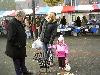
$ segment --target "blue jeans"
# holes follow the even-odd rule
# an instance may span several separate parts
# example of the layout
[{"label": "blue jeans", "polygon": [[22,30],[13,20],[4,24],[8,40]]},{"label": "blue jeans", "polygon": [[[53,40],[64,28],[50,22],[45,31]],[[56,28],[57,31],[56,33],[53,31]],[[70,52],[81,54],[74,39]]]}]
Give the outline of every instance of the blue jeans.
[{"label": "blue jeans", "polygon": [[47,43],[43,43],[43,51],[44,49],[46,59],[48,59],[49,55],[48,46],[50,45]]}]

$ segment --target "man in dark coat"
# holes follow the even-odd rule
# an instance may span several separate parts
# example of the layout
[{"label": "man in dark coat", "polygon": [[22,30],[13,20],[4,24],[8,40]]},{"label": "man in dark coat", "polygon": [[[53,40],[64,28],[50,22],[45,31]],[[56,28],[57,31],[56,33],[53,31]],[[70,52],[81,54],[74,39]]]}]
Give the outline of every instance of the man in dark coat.
[{"label": "man in dark coat", "polygon": [[23,20],[25,16],[25,13],[22,11],[16,11],[15,18],[12,19],[9,24],[8,31],[7,43],[6,48],[6,52],[5,52],[7,56],[11,57],[13,60],[14,65],[15,67],[16,75],[23,75],[21,74],[25,75],[23,74],[27,75],[25,74],[31,74],[31,73],[27,71],[27,69],[25,65],[26,50],[26,36],[24,27],[22,23]]}]

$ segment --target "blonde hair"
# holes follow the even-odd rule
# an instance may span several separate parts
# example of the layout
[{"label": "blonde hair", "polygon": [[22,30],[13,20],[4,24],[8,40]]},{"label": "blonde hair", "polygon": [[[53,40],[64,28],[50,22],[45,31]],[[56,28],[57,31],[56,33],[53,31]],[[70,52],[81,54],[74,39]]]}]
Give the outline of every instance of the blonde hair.
[{"label": "blonde hair", "polygon": [[15,12],[15,16],[21,17],[19,16],[25,16],[25,15],[24,11],[20,10],[18,10]]},{"label": "blonde hair", "polygon": [[48,16],[52,19],[50,20],[53,20],[54,23],[56,20],[56,14],[54,12],[50,12],[49,14],[48,12]]}]

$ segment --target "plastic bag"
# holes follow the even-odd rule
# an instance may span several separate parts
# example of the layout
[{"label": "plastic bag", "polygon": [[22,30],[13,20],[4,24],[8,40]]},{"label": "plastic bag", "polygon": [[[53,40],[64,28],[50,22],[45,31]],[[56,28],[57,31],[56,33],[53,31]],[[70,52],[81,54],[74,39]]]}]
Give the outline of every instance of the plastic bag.
[{"label": "plastic bag", "polygon": [[72,34],[73,36],[77,36],[77,33],[73,31]]},{"label": "plastic bag", "polygon": [[72,70],[71,69],[70,64],[68,62],[65,66],[65,70],[68,71]]},{"label": "plastic bag", "polygon": [[43,49],[43,41],[42,43],[39,37],[37,40],[33,42],[32,47],[32,48],[37,49]]}]

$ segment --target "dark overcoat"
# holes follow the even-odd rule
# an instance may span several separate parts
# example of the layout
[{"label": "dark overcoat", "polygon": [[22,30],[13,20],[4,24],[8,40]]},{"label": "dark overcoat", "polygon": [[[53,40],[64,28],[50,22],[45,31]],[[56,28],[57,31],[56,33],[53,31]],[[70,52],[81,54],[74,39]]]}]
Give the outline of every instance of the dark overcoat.
[{"label": "dark overcoat", "polygon": [[12,58],[22,58],[26,57],[26,36],[24,27],[22,23],[15,18],[13,18],[10,22],[8,28],[8,35],[7,39],[6,52],[5,50],[6,55]]}]

